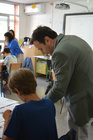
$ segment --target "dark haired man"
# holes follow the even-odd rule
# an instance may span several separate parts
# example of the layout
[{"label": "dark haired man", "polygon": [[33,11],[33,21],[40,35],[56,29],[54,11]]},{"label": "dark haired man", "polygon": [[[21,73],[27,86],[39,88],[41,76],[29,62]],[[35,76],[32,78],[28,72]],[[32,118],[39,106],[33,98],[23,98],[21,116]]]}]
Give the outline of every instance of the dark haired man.
[{"label": "dark haired man", "polygon": [[38,28],[33,31],[31,43],[39,50],[44,54],[45,53],[52,55],[52,65],[55,75],[55,79],[53,87],[46,96],[46,98],[50,98],[54,103],[61,99],[64,95],[65,99],[67,108],[69,113],[68,122],[70,128],[74,128],[77,132],[77,140],[92,140],[93,138],[91,131],[92,130],[93,131],[93,80],[93,52],[91,48],[86,41],[74,35],[65,35],[61,34],[57,35],[57,33],[48,27],[44,26],[39,26]]}]

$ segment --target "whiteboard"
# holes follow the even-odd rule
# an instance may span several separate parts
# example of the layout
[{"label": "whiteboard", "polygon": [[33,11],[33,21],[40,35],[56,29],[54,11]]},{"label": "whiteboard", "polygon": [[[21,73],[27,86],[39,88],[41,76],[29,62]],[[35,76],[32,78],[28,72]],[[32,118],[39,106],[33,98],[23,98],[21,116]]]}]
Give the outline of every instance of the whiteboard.
[{"label": "whiteboard", "polygon": [[82,13],[66,14],[64,16],[64,23],[63,30],[65,35],[76,35],[80,37],[86,41],[91,47],[93,50],[93,14],[92,12],[90,13]]}]

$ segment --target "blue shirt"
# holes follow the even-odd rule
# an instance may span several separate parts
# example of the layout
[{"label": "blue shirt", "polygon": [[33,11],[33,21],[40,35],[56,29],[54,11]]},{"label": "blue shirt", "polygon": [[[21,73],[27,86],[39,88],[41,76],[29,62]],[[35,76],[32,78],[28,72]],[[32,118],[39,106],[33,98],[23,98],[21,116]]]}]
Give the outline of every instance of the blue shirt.
[{"label": "blue shirt", "polygon": [[31,100],[29,102],[16,106],[14,109],[7,128],[4,133],[4,135],[5,135],[16,140],[57,140],[57,134],[55,118],[55,108],[53,102],[49,99],[43,99],[39,101],[35,101]]},{"label": "blue shirt", "polygon": [[14,39],[10,42],[8,42],[7,47],[9,47],[11,52],[11,54],[16,56],[20,54],[20,53],[24,54],[23,53],[19,46],[18,42]]}]

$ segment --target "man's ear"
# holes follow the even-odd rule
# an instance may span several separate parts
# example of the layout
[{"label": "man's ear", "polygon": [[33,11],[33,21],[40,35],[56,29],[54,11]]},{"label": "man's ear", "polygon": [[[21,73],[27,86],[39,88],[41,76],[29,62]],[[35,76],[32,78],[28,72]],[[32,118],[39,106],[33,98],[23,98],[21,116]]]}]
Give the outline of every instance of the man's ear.
[{"label": "man's ear", "polygon": [[47,36],[44,37],[45,43],[49,43],[50,42],[50,38]]},{"label": "man's ear", "polygon": [[16,88],[15,87],[15,91],[19,94],[17,95],[21,95],[23,93],[20,91]]}]

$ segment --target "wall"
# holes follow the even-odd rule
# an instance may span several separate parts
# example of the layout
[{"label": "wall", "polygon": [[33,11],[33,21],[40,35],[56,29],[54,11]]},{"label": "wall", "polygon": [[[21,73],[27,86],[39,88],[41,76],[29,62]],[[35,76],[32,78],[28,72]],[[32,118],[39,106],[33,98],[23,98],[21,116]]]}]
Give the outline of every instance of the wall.
[{"label": "wall", "polygon": [[[19,33],[20,31],[19,37],[21,38],[27,36],[31,37],[31,35],[34,29],[39,25],[43,25],[48,26],[55,30],[58,34],[61,33],[63,33],[63,18],[64,14],[69,13],[88,12],[88,11],[85,7],[77,6],[79,5],[70,4],[70,10],[63,10],[55,9],[55,4],[61,3],[60,2],[59,0],[58,2],[54,2],[52,6],[51,3],[45,3],[45,14],[39,15],[32,15],[28,16],[24,14],[24,5],[20,5],[20,21],[19,30],[20,28]],[[93,1],[91,0],[88,1],[90,2],[84,1],[82,1],[81,4],[85,4],[84,5],[88,6],[88,7],[91,13],[92,11],[93,13]],[[80,1],[78,2],[80,3]]]},{"label": "wall", "polygon": [[24,13],[24,5],[20,4],[19,7],[19,17],[20,15],[19,20],[19,38],[24,38],[27,34],[27,17]]}]

